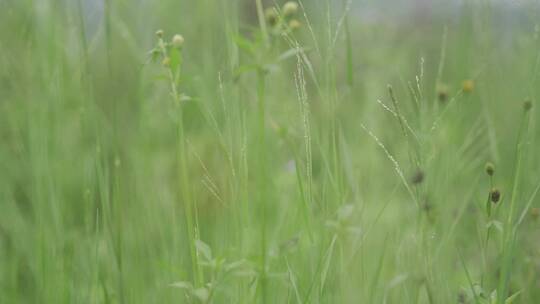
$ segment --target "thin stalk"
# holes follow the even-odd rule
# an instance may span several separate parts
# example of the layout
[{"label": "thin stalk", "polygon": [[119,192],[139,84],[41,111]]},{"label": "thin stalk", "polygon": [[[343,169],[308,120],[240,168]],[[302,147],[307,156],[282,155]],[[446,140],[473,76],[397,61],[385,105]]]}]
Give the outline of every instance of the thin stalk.
[{"label": "thin stalk", "polygon": [[267,216],[266,212],[267,200],[267,189],[269,180],[267,174],[267,154],[266,143],[265,120],[266,113],[265,98],[266,82],[264,70],[259,70],[257,76],[257,88],[258,110],[258,128],[257,132],[258,136],[259,158],[259,167],[260,173],[258,192],[259,190],[259,207],[261,211],[261,291],[263,303],[266,303],[267,293],[267,276],[266,272],[267,248]]},{"label": "thin stalk", "polygon": [[195,242],[197,238],[194,221],[193,202],[191,192],[191,186],[189,181],[186,151],[185,136],[183,124],[183,112],[180,105],[178,105],[177,139],[178,139],[177,151],[180,179],[180,185],[186,220],[186,225],[189,241],[190,252],[193,272],[195,281],[199,286],[203,286],[203,276],[201,267],[199,265],[198,256],[196,251]]},{"label": "thin stalk", "polygon": [[261,0],[256,0],[256,6],[259,24],[259,25],[261,29],[266,46],[269,46],[269,39],[268,32],[266,27],[266,23],[264,15],[263,7],[262,2]]},{"label": "thin stalk", "polygon": [[508,214],[504,228],[503,238],[502,267],[502,274],[500,278],[498,289],[498,303],[503,303],[508,292],[511,268],[513,250],[512,245],[514,244],[515,232],[515,227],[513,226],[515,205],[516,205],[520,182],[520,178],[522,165],[522,158],[523,138],[527,132],[527,127],[529,123],[529,111],[525,111],[523,117],[522,123],[519,130],[515,156],[516,156],[513,183],[512,192]]},{"label": "thin stalk", "polygon": [[[174,102],[174,106],[177,110],[177,150],[179,177],[179,184],[181,191],[182,202],[184,207],[191,260],[194,279],[197,286],[202,286],[204,281],[202,269],[199,263],[195,243],[197,238],[196,233],[196,227],[194,221],[193,203],[190,180],[188,174],[187,155],[186,140],[183,119],[183,112],[181,102],[181,98],[177,88],[177,80],[171,67],[166,69],[171,92]],[[159,44],[163,57],[167,56],[167,53],[164,42],[160,37]]]},{"label": "thin stalk", "polygon": [[[490,223],[492,218],[491,213],[492,215],[491,206],[491,192],[488,192],[488,195],[486,205],[489,211],[488,214],[488,225],[486,233],[486,237],[483,250],[483,254],[484,272],[481,276],[481,283],[480,283],[483,288],[484,285],[484,276],[487,271],[487,254],[489,243],[491,232],[491,227]],[[490,189],[493,189],[493,179],[491,175],[490,178]]]},{"label": "thin stalk", "polygon": [[[352,42],[349,22],[348,13],[344,18],[345,37],[346,49],[347,74],[347,82],[350,87],[353,87],[354,83],[354,74],[353,57]],[[345,5],[346,7],[346,2]]]}]

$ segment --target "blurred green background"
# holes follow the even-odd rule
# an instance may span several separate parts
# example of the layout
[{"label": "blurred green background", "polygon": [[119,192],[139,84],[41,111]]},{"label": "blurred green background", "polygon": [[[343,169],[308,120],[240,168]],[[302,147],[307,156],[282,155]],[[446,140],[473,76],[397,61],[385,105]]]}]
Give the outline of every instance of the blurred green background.
[{"label": "blurred green background", "polygon": [[[291,17],[301,23],[300,29],[276,29],[263,21],[271,36],[265,44],[255,0],[0,0],[0,303],[502,303],[518,291],[513,303],[540,303],[540,203],[536,196],[540,180],[540,148],[536,105],[540,90],[540,3],[536,1],[353,1],[304,0]],[[157,30],[162,28],[166,42],[176,33],[184,36],[180,74],[173,84],[184,97],[180,105],[175,104],[167,67],[148,53],[158,45]],[[284,1],[261,1],[263,9],[274,7],[282,15]],[[503,193],[499,203],[489,203],[489,192],[494,186]],[[488,161],[496,166],[491,180],[483,168]],[[532,101],[532,110],[524,111],[523,100]]]}]

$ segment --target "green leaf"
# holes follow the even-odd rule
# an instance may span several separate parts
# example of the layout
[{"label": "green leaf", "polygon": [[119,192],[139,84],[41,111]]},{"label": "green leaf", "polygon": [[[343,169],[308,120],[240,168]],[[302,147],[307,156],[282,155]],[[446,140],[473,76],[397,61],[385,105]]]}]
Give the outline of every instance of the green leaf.
[{"label": "green leaf", "polygon": [[491,220],[493,221],[489,221],[486,225],[486,228],[494,227],[501,232],[503,232],[503,224],[499,221],[495,220]]},{"label": "green leaf", "polygon": [[234,41],[239,48],[244,51],[250,54],[251,55],[255,55],[256,53],[255,47],[254,43],[253,43],[247,39],[246,39],[240,35],[237,35],[233,37]]},{"label": "green leaf", "polygon": [[346,221],[347,220],[352,216],[354,209],[354,205],[350,204],[347,204],[340,207],[337,212],[337,217],[340,222]]},{"label": "green leaf", "polygon": [[234,77],[236,78],[245,73],[253,71],[256,71],[258,67],[255,65],[239,65],[234,71]]},{"label": "green leaf", "polygon": [[180,100],[181,102],[185,102],[193,100],[193,98],[187,95],[183,94],[180,95]]},{"label": "green leaf", "polygon": [[202,255],[207,261],[211,261],[212,260],[212,256],[211,249],[207,244],[200,240],[196,240],[195,243],[198,253],[202,254]]},{"label": "green leaf", "polygon": [[152,49],[149,53],[150,58],[151,56],[151,61],[155,63],[159,58],[159,57],[161,54],[160,50],[156,48]]},{"label": "green leaf", "polygon": [[490,295],[490,304],[496,304],[497,302],[497,290],[493,290]]},{"label": "green leaf", "polygon": [[207,288],[199,288],[193,291],[193,295],[198,298],[201,302],[205,303],[208,301],[210,294]]},{"label": "green leaf", "polygon": [[244,266],[246,262],[245,260],[240,260],[238,261],[232,262],[225,265],[225,267],[224,267],[226,272],[233,271],[234,271]]},{"label": "green leaf", "polygon": [[192,284],[190,282],[184,281],[179,281],[177,282],[176,282],[169,284],[170,287],[184,289],[188,290],[192,290],[193,288]]},{"label": "green leaf", "polygon": [[301,48],[301,47],[299,48],[292,48],[286,51],[279,55],[277,61],[280,62],[288,59],[294,57],[299,54],[306,51],[308,49],[304,48]]},{"label": "green leaf", "polygon": [[337,239],[337,235],[334,235],[334,236],[330,245],[326,252],[325,257],[324,266],[320,276],[320,287],[321,293],[324,288],[326,282],[327,276],[332,258],[335,244]]},{"label": "green leaf", "polygon": [[512,304],[517,297],[521,294],[523,290],[519,290],[519,291],[515,293],[509,297],[505,300],[505,304]]}]

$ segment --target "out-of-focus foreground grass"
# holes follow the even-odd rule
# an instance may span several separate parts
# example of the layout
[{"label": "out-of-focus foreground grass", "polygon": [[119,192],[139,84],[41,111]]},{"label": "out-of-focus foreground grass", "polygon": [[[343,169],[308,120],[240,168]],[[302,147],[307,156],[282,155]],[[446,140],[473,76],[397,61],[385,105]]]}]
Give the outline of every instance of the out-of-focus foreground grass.
[{"label": "out-of-focus foreground grass", "polygon": [[[457,7],[446,1],[427,1],[433,11],[404,16],[387,7],[366,1],[305,0],[286,9],[279,0],[271,14],[272,1],[209,0],[143,1],[111,0],[0,0],[0,303],[506,303],[540,303],[540,204],[536,194],[540,180],[540,147],[536,104],[540,91],[540,5],[536,1],[495,4],[488,1],[466,1]],[[185,40],[180,49],[168,44],[178,32]],[[488,161],[495,166],[492,177],[485,172]],[[154,32],[164,30],[161,46]],[[149,52],[156,47],[154,62]]]}]

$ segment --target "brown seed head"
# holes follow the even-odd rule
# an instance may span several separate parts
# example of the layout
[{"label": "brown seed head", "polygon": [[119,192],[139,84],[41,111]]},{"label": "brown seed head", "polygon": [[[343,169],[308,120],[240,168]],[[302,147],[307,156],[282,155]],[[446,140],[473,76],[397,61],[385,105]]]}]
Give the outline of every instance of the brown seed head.
[{"label": "brown seed head", "polygon": [[425,176],[424,172],[420,169],[418,169],[412,177],[411,180],[412,183],[416,185],[422,183],[425,177]]},{"label": "brown seed head", "polygon": [[523,107],[526,113],[527,112],[532,108],[532,101],[530,99],[526,99],[523,104]]},{"label": "brown seed head", "polygon": [[495,171],[495,168],[493,164],[491,162],[487,162],[489,163],[486,163],[485,168],[486,173],[490,176],[494,176],[493,175]]},{"label": "brown seed head", "polygon": [[276,25],[277,24],[278,16],[274,8],[267,8],[265,11],[265,18],[268,24],[269,24],[272,26]]},{"label": "brown seed head", "polygon": [[491,202],[496,203],[498,203],[499,202],[501,197],[501,193],[498,189],[494,188],[490,191],[490,198]]},{"label": "brown seed head", "polygon": [[440,85],[437,90],[437,92],[438,100],[442,103],[446,102],[448,98],[449,93],[448,92],[448,87],[445,85]]}]

